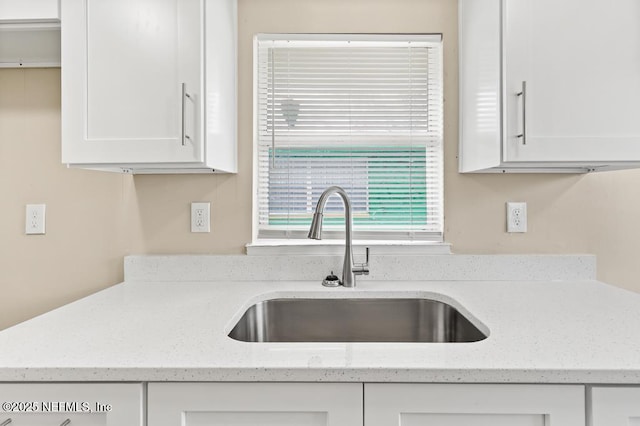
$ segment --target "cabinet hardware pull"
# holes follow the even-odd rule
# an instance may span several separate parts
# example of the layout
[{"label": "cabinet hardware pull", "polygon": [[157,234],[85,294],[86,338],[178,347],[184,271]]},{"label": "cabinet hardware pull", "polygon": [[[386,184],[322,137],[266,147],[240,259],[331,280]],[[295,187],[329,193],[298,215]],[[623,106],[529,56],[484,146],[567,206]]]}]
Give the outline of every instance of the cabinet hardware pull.
[{"label": "cabinet hardware pull", "polygon": [[522,90],[515,95],[519,97],[522,96],[522,132],[515,137],[523,139],[521,144],[526,145],[526,107],[526,94],[527,82],[523,80],[522,85]]},{"label": "cabinet hardware pull", "polygon": [[191,99],[191,95],[187,93],[186,88],[186,83],[181,83],[181,140],[182,146],[186,146],[186,140],[191,140],[190,136],[186,134],[186,98]]},{"label": "cabinet hardware pull", "polygon": [[63,423],[60,424],[60,426],[66,426],[70,424],[71,423],[70,419],[66,419]]},{"label": "cabinet hardware pull", "polygon": [[10,424],[11,422],[12,424],[12,420],[13,419],[9,418],[8,419],[1,423],[0,426],[6,426]]}]

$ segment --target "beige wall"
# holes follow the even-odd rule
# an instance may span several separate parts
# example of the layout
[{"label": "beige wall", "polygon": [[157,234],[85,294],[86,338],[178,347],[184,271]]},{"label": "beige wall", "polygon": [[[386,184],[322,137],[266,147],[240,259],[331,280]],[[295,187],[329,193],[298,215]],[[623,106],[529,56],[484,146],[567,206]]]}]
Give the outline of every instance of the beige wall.
[{"label": "beige wall", "polygon": [[[461,175],[457,173],[457,2],[453,0],[239,0],[239,174],[227,176],[122,176],[65,169],[59,162],[59,70],[0,71],[0,191],[5,202],[0,212],[2,278],[0,282],[0,328],[121,280],[122,256],[129,253],[193,253],[240,254],[251,237],[252,109],[252,36],[259,32],[432,32],[445,34],[445,237],[456,253],[593,253],[598,255],[599,279],[640,292],[640,262],[636,260],[640,251],[640,223],[633,220],[640,216],[640,170],[587,175]],[[24,203],[45,201],[48,206],[47,235],[43,237],[24,237]],[[529,232],[525,234],[505,233],[505,201],[528,201]],[[189,233],[189,202],[212,201],[212,232],[208,234]],[[94,234],[86,231],[92,222],[100,224]]]},{"label": "beige wall", "polygon": [[[5,69],[0,71],[0,229],[0,329],[94,292],[122,279],[122,257],[126,249],[127,219],[123,199],[131,184],[132,177],[68,169],[60,163],[60,69]],[[27,203],[46,204],[46,235],[24,235],[25,221],[25,207]]]}]

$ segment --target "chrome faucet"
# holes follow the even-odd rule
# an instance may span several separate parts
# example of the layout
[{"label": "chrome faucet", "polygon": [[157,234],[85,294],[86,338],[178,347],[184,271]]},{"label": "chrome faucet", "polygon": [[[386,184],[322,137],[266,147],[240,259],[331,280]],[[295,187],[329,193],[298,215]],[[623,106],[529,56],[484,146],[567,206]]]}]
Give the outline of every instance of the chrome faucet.
[{"label": "chrome faucet", "polygon": [[339,195],[343,202],[345,214],[345,252],[343,264],[342,278],[340,284],[346,287],[355,287],[355,275],[369,275],[368,265],[369,257],[369,248],[366,249],[366,263],[354,266],[352,248],[352,212],[350,200],[345,190],[338,186],[331,186],[324,191],[319,198],[314,213],[309,233],[307,238],[321,240],[323,215],[324,209],[328,198],[334,193]]}]

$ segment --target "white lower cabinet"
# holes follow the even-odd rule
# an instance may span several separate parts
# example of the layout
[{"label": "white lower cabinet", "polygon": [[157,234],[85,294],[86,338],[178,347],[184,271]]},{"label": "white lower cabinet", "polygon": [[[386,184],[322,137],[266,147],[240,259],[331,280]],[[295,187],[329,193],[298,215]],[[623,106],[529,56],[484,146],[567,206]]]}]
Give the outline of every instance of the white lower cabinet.
[{"label": "white lower cabinet", "polygon": [[365,426],[416,426],[420,425],[459,426],[585,426],[584,386],[548,385],[521,385],[445,384],[364,384]]},{"label": "white lower cabinet", "polygon": [[591,390],[591,400],[590,421],[589,426],[640,426],[640,387],[593,387]]},{"label": "white lower cabinet", "polygon": [[150,383],[148,387],[148,426],[347,426],[362,425],[362,383],[158,383]]},{"label": "white lower cabinet", "polygon": [[386,426],[422,426],[427,425],[452,426],[585,426],[585,407],[584,386],[524,385],[405,384],[365,384],[333,383],[151,383],[148,390],[148,426]]},{"label": "white lower cabinet", "polygon": [[640,426],[640,387],[624,386],[591,386],[585,398],[585,386],[575,385],[464,384],[324,383],[148,383],[146,400],[143,383],[0,383],[0,426],[299,426],[586,426]]},{"label": "white lower cabinet", "polygon": [[140,384],[37,384],[7,383],[0,385],[0,426],[101,426],[144,426],[143,384]]}]

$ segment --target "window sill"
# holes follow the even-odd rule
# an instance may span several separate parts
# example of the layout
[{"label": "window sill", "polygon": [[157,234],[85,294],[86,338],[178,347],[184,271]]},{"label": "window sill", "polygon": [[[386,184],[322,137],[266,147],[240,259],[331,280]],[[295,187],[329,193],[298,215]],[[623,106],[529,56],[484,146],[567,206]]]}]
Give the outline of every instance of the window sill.
[{"label": "window sill", "polygon": [[[319,241],[303,239],[297,240],[273,240],[259,240],[246,245],[247,255],[254,256],[301,255],[342,255],[344,251],[344,240],[323,240]],[[381,255],[442,255],[451,254],[451,244],[442,242],[414,241],[370,240],[353,240],[354,255],[358,256],[364,253],[365,247],[371,248],[372,254]]]}]

